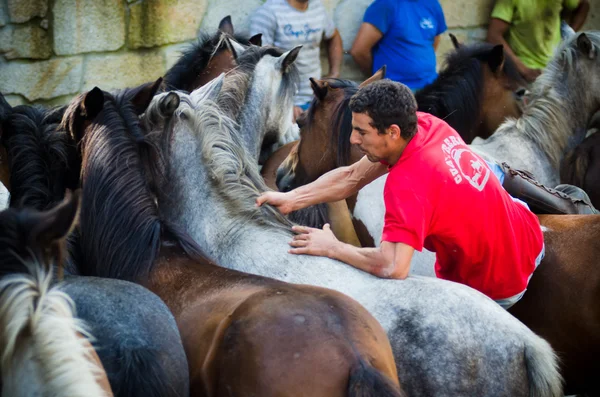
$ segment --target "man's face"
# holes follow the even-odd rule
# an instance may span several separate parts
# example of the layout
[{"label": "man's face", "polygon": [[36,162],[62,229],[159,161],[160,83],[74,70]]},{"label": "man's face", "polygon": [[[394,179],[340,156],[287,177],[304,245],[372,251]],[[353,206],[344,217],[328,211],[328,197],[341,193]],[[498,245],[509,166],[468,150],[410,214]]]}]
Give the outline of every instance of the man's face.
[{"label": "man's face", "polygon": [[357,145],[363,154],[372,162],[377,162],[387,158],[389,147],[388,143],[389,138],[389,134],[380,134],[376,128],[371,125],[372,121],[371,117],[364,113],[356,113],[352,112],[352,126],[353,130],[350,139],[351,144]]}]

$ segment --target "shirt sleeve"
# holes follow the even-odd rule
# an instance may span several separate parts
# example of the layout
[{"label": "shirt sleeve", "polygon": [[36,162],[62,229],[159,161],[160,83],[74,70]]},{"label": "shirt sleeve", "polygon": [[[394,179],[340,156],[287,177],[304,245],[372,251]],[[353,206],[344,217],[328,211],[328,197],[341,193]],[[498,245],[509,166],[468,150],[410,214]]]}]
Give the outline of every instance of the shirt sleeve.
[{"label": "shirt sleeve", "polygon": [[580,0],[564,0],[563,3],[563,7],[564,7],[569,10],[573,10],[577,8],[579,6]]},{"label": "shirt sleeve", "polygon": [[497,0],[492,11],[491,18],[496,18],[504,21],[508,23],[512,23],[514,9],[513,0]]},{"label": "shirt sleeve", "polygon": [[382,240],[394,243],[403,243],[409,245],[418,251],[422,251],[425,239],[427,235],[427,227],[430,217],[426,200],[413,191],[401,189],[391,189],[384,192],[385,197],[386,209]]},{"label": "shirt sleeve", "polygon": [[437,26],[436,36],[437,36],[443,33],[447,30],[447,27],[444,14],[443,9],[440,3],[436,1],[436,6],[435,15],[437,22],[436,26]]},{"label": "shirt sleeve", "polygon": [[387,33],[391,25],[395,12],[394,5],[388,0],[375,0],[367,9],[364,15],[363,22],[368,23],[374,26],[383,34]]},{"label": "shirt sleeve", "polygon": [[250,21],[250,37],[260,33],[262,34],[262,45],[273,45],[274,41],[274,37],[277,27],[276,19],[274,13],[267,7],[263,5],[256,10],[252,15]]}]

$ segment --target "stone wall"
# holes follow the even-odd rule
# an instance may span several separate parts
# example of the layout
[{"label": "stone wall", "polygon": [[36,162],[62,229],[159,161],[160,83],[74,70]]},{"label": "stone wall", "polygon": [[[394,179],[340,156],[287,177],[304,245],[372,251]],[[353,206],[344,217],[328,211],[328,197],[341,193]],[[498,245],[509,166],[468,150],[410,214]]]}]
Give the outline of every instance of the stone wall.
[{"label": "stone wall", "polygon": [[[65,103],[76,94],[97,85],[106,90],[137,85],[157,78],[178,59],[179,51],[202,30],[214,31],[223,16],[231,15],[237,31],[247,31],[249,14],[265,0],[0,0],[0,90],[12,105],[27,103],[58,104]],[[482,40],[485,36],[485,26],[494,0],[441,0],[449,29],[462,41]],[[340,30],[346,51],[351,46],[365,9],[372,0],[322,0]],[[585,29],[600,29],[600,0],[591,0],[592,7]],[[358,80],[363,78],[349,55],[344,56],[343,77]],[[438,64],[443,58],[443,54],[451,48],[451,41],[445,36],[438,51]]]}]

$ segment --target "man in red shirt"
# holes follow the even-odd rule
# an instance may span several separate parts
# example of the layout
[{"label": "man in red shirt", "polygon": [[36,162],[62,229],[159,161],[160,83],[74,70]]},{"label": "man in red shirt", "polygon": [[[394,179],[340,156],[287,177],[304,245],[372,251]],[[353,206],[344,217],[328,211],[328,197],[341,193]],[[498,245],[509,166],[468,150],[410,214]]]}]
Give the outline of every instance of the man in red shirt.
[{"label": "man in red shirt", "polygon": [[349,103],[353,114],[351,143],[357,145],[366,154],[358,163],[331,171],[312,183],[286,193],[266,192],[257,199],[258,206],[268,202],[286,213],[318,203],[339,200],[354,194],[364,186],[389,171],[384,191],[386,210],[382,241],[379,248],[359,248],[339,242],[326,224],[323,230],[295,226],[296,235],[291,243],[291,253],[318,255],[337,259],[380,277],[402,279],[407,278],[413,252],[424,247],[436,253],[436,273],[438,277],[471,286],[508,308],[522,297],[533,272],[542,259],[544,251],[543,234],[537,218],[524,203],[515,200],[505,190],[486,162],[472,152],[456,132],[445,122],[429,114],[417,112],[417,104],[408,86],[387,80],[381,80],[362,87]]}]

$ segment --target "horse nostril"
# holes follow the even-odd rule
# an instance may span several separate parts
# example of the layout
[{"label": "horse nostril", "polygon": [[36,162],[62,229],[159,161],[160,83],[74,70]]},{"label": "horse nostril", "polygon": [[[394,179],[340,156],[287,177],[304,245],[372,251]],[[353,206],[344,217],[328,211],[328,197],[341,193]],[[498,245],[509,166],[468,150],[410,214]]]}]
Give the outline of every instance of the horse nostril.
[{"label": "horse nostril", "polygon": [[276,184],[280,192],[286,192],[292,190],[292,186],[293,176],[290,175],[285,168],[281,167],[277,170],[276,177]]}]

